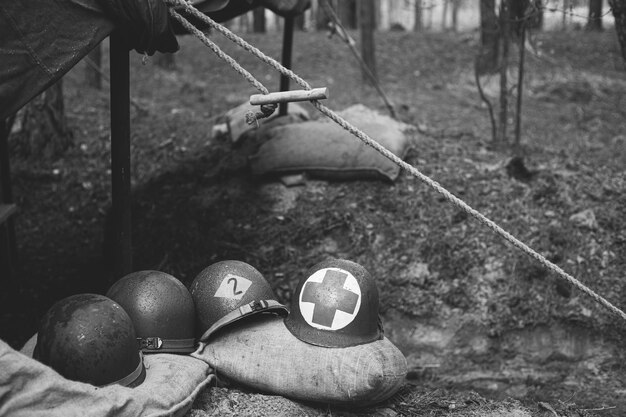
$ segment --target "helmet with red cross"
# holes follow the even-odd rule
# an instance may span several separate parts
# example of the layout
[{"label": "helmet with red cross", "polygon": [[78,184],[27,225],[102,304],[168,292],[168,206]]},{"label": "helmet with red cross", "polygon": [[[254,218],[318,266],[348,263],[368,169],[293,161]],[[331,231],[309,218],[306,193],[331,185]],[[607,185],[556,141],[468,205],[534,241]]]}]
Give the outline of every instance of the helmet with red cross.
[{"label": "helmet with red cross", "polygon": [[106,295],[113,300],[120,304],[132,319],[140,346],[144,353],[192,353],[195,349],[195,306],[190,293],[183,283],[171,275],[160,271],[146,270],[131,273],[118,280],[108,291]]},{"label": "helmet with red cross", "polygon": [[260,272],[252,266],[244,262],[235,260],[225,260],[213,264],[207,267],[198,274],[190,286],[190,291],[196,306],[196,316],[202,342],[207,342],[210,336],[220,329],[234,322],[249,316],[264,313],[272,313],[279,314],[284,316],[288,314],[288,309],[276,300],[276,297],[269,284]]},{"label": "helmet with red cross", "polygon": [[34,358],[51,367],[65,378],[101,386],[117,384],[125,386],[135,386],[143,382],[146,375],[141,353],[138,346],[132,321],[122,307],[107,297],[95,294],[77,294],[63,299],[55,303],[42,318],[37,336],[37,342],[33,354]]},{"label": "helmet with red cross", "polygon": [[340,259],[331,259],[319,263],[310,268],[298,285],[292,297],[290,314],[285,320],[285,325],[294,336],[307,343],[319,346],[339,348],[369,343],[383,338],[383,330],[379,315],[379,297],[375,281],[364,267],[352,261]]}]

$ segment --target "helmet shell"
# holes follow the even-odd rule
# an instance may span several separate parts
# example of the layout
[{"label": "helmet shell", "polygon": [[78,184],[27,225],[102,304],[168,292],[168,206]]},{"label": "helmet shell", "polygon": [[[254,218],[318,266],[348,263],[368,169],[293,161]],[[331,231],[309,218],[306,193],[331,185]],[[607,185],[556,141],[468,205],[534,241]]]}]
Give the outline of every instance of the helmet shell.
[{"label": "helmet shell", "polygon": [[145,370],[131,319],[121,306],[105,296],[93,294],[78,294],[63,299],[54,304],[43,317],[40,324],[34,358],[54,369],[65,378],[101,386],[116,384],[135,386],[141,383],[145,377]]},{"label": "helmet shell", "polygon": [[383,330],[379,315],[379,297],[376,284],[369,272],[362,266],[352,261],[340,259],[331,259],[319,263],[308,270],[304,277],[300,280],[292,298],[290,314],[285,320],[285,325],[294,336],[307,343],[318,346],[339,348],[369,343],[383,338]]},{"label": "helmet shell", "polygon": [[274,293],[269,284],[260,272],[252,266],[244,262],[235,260],[225,260],[213,264],[207,267],[198,274],[190,286],[190,291],[196,305],[196,316],[202,341],[206,342],[215,331],[233,322],[251,315],[267,312],[288,315],[288,309],[277,301]]},{"label": "helmet shell", "polygon": [[119,280],[109,289],[106,295],[123,307],[132,320],[143,353],[192,353],[195,349],[195,309],[194,302],[188,290],[183,283],[171,275],[160,271],[147,270],[130,273]]}]

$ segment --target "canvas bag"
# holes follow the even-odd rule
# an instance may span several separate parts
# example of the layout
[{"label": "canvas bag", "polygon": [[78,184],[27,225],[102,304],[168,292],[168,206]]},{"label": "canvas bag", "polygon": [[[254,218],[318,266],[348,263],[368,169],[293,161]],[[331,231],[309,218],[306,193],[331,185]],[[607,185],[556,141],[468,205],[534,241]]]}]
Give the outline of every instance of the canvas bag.
[{"label": "canvas bag", "polygon": [[327,348],[311,345],[301,341],[291,334],[285,326],[282,318],[268,315],[258,315],[223,328],[191,355],[205,361],[214,369],[218,377],[226,377],[235,382],[263,392],[281,395],[292,399],[326,403],[364,406],[377,403],[389,398],[403,386],[407,371],[406,357],[386,338],[366,344],[344,348]]},{"label": "canvas bag", "polygon": [[[381,179],[393,181],[399,176],[400,168],[396,164],[327,118],[271,128],[264,132],[264,142],[255,155],[251,156],[249,160],[252,172],[256,175],[305,173],[325,179],[338,180],[367,179]],[[415,127],[398,121],[359,104],[349,107],[338,114],[397,156],[403,158],[410,146],[409,134]]]},{"label": "canvas bag", "polygon": [[0,415],[15,417],[85,417],[148,416],[152,417],[169,416],[182,416],[190,409],[195,398],[199,392],[210,384],[215,377],[206,363],[186,355],[160,354],[143,355],[146,369],[146,378],[142,384],[134,388],[113,385],[99,388],[92,385],[66,379],[49,367],[31,358],[36,341],[36,336],[26,343],[21,352],[16,351],[0,339]]}]

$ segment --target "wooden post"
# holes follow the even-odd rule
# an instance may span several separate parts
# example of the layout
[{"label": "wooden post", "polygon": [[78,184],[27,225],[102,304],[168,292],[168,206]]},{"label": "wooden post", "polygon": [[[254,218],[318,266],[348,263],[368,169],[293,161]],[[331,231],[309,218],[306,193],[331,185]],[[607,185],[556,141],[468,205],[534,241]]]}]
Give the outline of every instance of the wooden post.
[{"label": "wooden post", "polygon": [[328,90],[325,86],[324,88],[317,88],[309,90],[294,90],[264,94],[255,94],[250,97],[250,105],[258,105],[282,103],[307,101],[324,99],[328,99]]},{"label": "wooden post", "polygon": [[129,51],[122,34],[115,32],[110,37],[110,91],[111,145],[112,206],[113,232],[113,254],[113,270],[116,279],[132,272],[131,208],[130,183],[130,85],[129,62]]},{"label": "wooden post", "polygon": [[[288,15],[285,19],[283,34],[282,59],[282,64],[286,69],[291,69],[293,43],[294,21],[294,17]],[[281,74],[280,83],[280,91],[288,91],[290,82],[289,78],[286,76]],[[288,112],[288,102],[280,103],[279,108],[279,116],[285,116]]]},{"label": "wooden post", "polygon": [[17,284],[14,278],[14,270],[17,257],[17,249],[14,224],[13,220],[11,216],[15,209],[14,205],[12,205],[12,189],[10,173],[10,162],[8,144],[8,139],[12,123],[8,123],[4,120],[0,120],[0,206],[5,213],[6,219],[0,221],[0,261],[0,272],[7,273],[6,280],[0,284],[11,287]]}]

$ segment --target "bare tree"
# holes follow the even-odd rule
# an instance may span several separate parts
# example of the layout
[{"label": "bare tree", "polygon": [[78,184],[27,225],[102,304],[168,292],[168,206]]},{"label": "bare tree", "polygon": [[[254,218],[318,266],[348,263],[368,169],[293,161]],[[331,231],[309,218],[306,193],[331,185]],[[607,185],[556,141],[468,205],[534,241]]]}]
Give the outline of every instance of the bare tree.
[{"label": "bare tree", "polygon": [[480,0],[480,8],[481,24],[480,31],[481,47],[476,67],[478,75],[482,75],[496,72],[498,65],[499,33],[498,19],[495,10],[495,0]]},{"label": "bare tree", "polygon": [[333,6],[337,12],[339,18],[343,23],[346,28],[353,29],[357,29],[357,1],[355,0],[333,0]]},{"label": "bare tree", "polygon": [[266,33],[266,26],[265,7],[258,7],[253,10],[253,31],[257,33]]},{"label": "bare tree", "polygon": [[73,143],[73,135],[68,125],[65,113],[62,80],[54,84],[24,107],[18,114],[21,129],[11,137],[12,143],[15,150],[25,157],[52,159],[62,155]]},{"label": "bare tree", "polygon": [[619,0],[609,0],[609,5],[611,6],[612,12],[614,16],[615,22],[615,27],[617,35],[621,48],[622,57],[626,62],[626,2]]},{"label": "bare tree", "polygon": [[[359,22],[361,38],[361,55],[366,65],[373,76],[377,80],[376,60],[374,32],[376,26],[375,17],[375,0],[361,0],[358,2],[359,16]],[[362,77],[364,81],[368,81],[370,76],[365,70],[362,71]]]},{"label": "bare tree", "polygon": [[102,89],[102,70],[101,72],[102,53],[101,44],[98,44],[92,51],[91,50],[85,59],[86,64],[85,69],[85,81],[88,86],[99,90]]},{"label": "bare tree", "polygon": [[451,26],[454,33],[458,31],[458,15],[460,7],[460,0],[452,0]]},{"label": "bare tree", "polygon": [[589,9],[587,22],[586,27],[587,30],[596,31],[602,31],[602,16],[603,0],[589,0]]},{"label": "bare tree", "polygon": [[508,68],[509,52],[510,30],[510,0],[501,0],[499,13],[500,33],[500,51],[498,59],[500,70],[500,99],[498,121],[498,125],[497,142],[504,145],[507,141],[508,104]]},{"label": "bare tree", "polygon": [[415,22],[414,27],[414,31],[418,32],[423,30],[423,21],[422,23],[423,18],[423,14],[422,1],[420,0],[415,0],[414,11],[414,18]]}]

